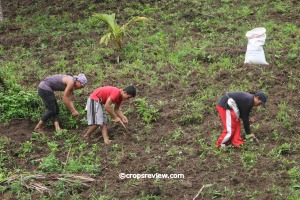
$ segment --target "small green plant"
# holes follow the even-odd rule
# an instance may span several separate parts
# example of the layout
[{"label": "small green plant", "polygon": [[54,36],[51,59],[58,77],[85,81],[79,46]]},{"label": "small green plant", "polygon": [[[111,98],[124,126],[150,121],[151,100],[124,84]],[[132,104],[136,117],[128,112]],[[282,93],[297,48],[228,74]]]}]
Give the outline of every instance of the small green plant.
[{"label": "small green plant", "polygon": [[27,153],[31,153],[33,150],[33,145],[31,141],[27,141],[23,143],[21,149],[19,150],[20,154],[19,152],[19,157],[20,157],[24,158]]},{"label": "small green plant", "polygon": [[296,181],[300,181],[300,167],[299,166],[295,166],[297,167],[294,167],[288,171],[288,173],[292,179]]},{"label": "small green plant", "polygon": [[167,155],[173,157],[174,156],[178,156],[182,154],[182,151],[179,146],[173,146],[168,150]]},{"label": "small green plant", "polygon": [[49,148],[50,148],[51,152],[55,153],[56,152],[58,151],[58,145],[54,140],[53,142],[49,142],[47,143]]},{"label": "small green plant", "polygon": [[279,111],[277,115],[276,120],[280,123],[282,123],[283,127],[287,129],[288,130],[292,130],[293,128],[291,122],[291,109],[287,103],[285,102],[281,102],[283,103],[280,103],[278,107],[279,107]]},{"label": "small green plant", "polygon": [[15,181],[17,182],[13,182],[11,185],[11,190],[15,193],[17,194],[21,192],[22,190],[22,186],[21,181]]},{"label": "small green plant", "polygon": [[31,139],[32,141],[39,140],[41,136],[41,134],[37,132],[32,132],[32,138]]},{"label": "small green plant", "polygon": [[254,167],[255,163],[256,165],[257,159],[257,154],[252,152],[246,152],[242,154],[241,159],[242,159],[243,167],[247,170],[253,167]]},{"label": "small green plant", "polygon": [[276,128],[272,133],[272,135],[271,135],[274,140],[278,140],[281,136],[282,138],[282,135]]},{"label": "small green plant", "polygon": [[4,149],[5,146],[11,142],[11,139],[9,137],[5,136],[0,136],[0,152],[3,148]]},{"label": "small green plant", "polygon": [[[61,122],[64,126],[65,127],[71,129],[76,129],[79,127],[80,123],[80,121],[73,117],[70,113],[69,109],[63,104],[61,100],[58,100],[58,104],[60,111],[60,116]],[[75,104],[75,106],[78,111],[80,116],[84,116],[85,114],[84,107],[77,104]],[[58,133],[54,134],[57,135],[55,136],[62,137],[67,134],[66,129],[65,131]]]},{"label": "small green plant", "polygon": [[83,156],[85,157],[77,156],[79,157],[72,156],[72,158],[70,158],[64,170],[65,171],[71,173],[79,173],[83,172],[92,174],[96,174],[100,172],[100,166],[101,166],[100,162],[100,158],[99,158],[95,156]]},{"label": "small green plant", "polygon": [[290,145],[292,144],[286,143],[283,144],[276,148],[271,150],[268,154],[268,156],[270,156],[277,157],[277,158],[283,155],[292,153],[294,150],[292,146]]},{"label": "small green plant", "polygon": [[[198,123],[201,123],[203,119],[204,118],[202,113],[203,111],[203,110],[207,109],[206,107],[200,99],[200,101],[196,101],[192,99],[191,100],[187,99],[187,104],[186,102],[185,106],[188,111],[187,114],[183,115],[179,120],[179,123],[183,125]],[[201,98],[206,98],[204,94]]]},{"label": "small green plant", "polygon": [[152,105],[148,106],[148,105],[145,98],[139,98],[135,100],[135,104],[137,112],[142,119],[144,123],[149,124],[156,121],[159,117],[159,113],[158,109],[157,109]]},{"label": "small green plant", "polygon": [[151,148],[149,144],[146,146],[145,152],[149,154],[151,153]]},{"label": "small green plant", "polygon": [[203,119],[203,115],[200,113],[195,113],[191,115],[186,115],[181,117],[179,123],[183,125],[198,123],[202,121]]},{"label": "small green plant", "polygon": [[128,152],[128,156],[132,158],[136,158],[137,156],[137,154],[133,152]]},{"label": "small green plant", "polygon": [[157,172],[159,168],[157,164],[153,163],[151,165],[150,163],[147,167],[147,172],[152,173],[156,173]]},{"label": "small green plant", "polygon": [[64,167],[63,172],[66,173],[66,172],[71,173],[80,173],[82,172],[94,174],[98,174],[100,171],[100,160],[101,160],[97,155],[97,153],[100,149],[101,148],[96,146],[98,145],[93,145],[89,152],[87,153],[86,154],[84,150],[87,148],[87,143],[83,143],[79,145],[74,145],[74,147],[70,145],[68,153],[67,158],[65,162],[63,162]]},{"label": "small green plant", "polygon": [[120,148],[119,144],[116,144],[112,145],[111,149],[113,150],[111,151],[118,151]]},{"label": "small green plant", "polygon": [[182,131],[180,128],[177,128],[172,134],[172,138],[175,140],[177,140],[181,137]]},{"label": "small green plant", "polygon": [[35,92],[26,91],[20,90],[21,88],[18,89],[18,85],[15,86],[17,87],[12,86],[12,88],[7,92],[5,94],[0,91],[0,111],[1,115],[0,116],[0,120],[3,120],[17,118],[30,118],[28,119],[34,118],[35,115],[40,115],[39,113],[39,109],[38,109],[41,104],[40,98],[37,97],[37,93]]},{"label": "small green plant", "polygon": [[40,165],[37,167],[40,169],[44,172],[59,172],[60,170],[60,163],[58,159],[56,158],[54,153],[52,151],[48,156],[42,159]]},{"label": "small green plant", "polygon": [[68,130],[64,129],[62,130],[56,130],[54,133],[55,137],[60,138],[65,138],[68,134]]},{"label": "small green plant", "polygon": [[[145,22],[150,21],[150,19],[145,17],[135,17],[133,18],[128,22],[122,26],[118,25],[116,21],[115,14],[115,13],[111,14],[94,14],[92,17],[92,21],[96,22],[99,20],[104,22],[108,25],[108,29],[106,34],[100,38],[100,44],[103,43],[107,46],[109,42],[111,42],[115,48],[119,51],[123,50],[123,48],[125,41],[125,36],[126,36],[130,35],[130,31],[129,27],[132,23],[139,22]],[[117,61],[119,64],[119,54],[117,57]]]},{"label": "small green plant", "polygon": [[4,178],[5,176],[6,178],[7,170],[6,168],[4,168],[5,162],[6,164],[9,159],[9,156],[3,153],[0,153],[0,180],[1,182]]},{"label": "small green plant", "polygon": [[292,187],[291,187],[294,192],[295,192],[295,191],[300,189],[300,167],[298,166],[296,166],[294,167],[288,171],[289,177],[290,175],[291,181]]}]

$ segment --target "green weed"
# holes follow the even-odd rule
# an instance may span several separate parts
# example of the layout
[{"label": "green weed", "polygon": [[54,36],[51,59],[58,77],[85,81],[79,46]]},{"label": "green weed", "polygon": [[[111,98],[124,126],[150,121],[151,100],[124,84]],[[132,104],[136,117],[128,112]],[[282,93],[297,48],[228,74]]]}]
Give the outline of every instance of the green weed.
[{"label": "green weed", "polygon": [[68,130],[64,129],[62,130],[57,130],[54,132],[54,136],[57,138],[61,138],[59,139],[63,138],[66,138],[68,135]]},{"label": "green weed", "polygon": [[189,99],[187,99],[187,103],[185,105],[186,111],[187,109],[187,114],[184,115],[180,118],[179,123],[183,125],[189,124],[200,123],[202,122],[203,118],[203,113],[202,115],[203,109],[204,111],[206,107],[201,100],[197,101],[189,101]]},{"label": "green weed", "polygon": [[182,132],[181,128],[177,128],[172,134],[172,138],[175,140],[178,140],[181,136]]},{"label": "green weed", "polygon": [[289,176],[291,177],[292,183],[293,184],[295,184],[300,185],[298,184],[300,180],[300,167],[298,166],[296,166],[294,167],[288,171]]},{"label": "green weed", "polygon": [[41,162],[38,167],[38,168],[44,172],[60,172],[60,163],[58,159],[56,158],[54,153],[52,151],[48,156],[42,159],[41,158]]},{"label": "green weed", "polygon": [[287,143],[285,143],[279,146],[274,149],[273,149],[267,154],[270,156],[272,156],[276,158],[280,157],[286,154],[290,154],[295,151],[294,150],[294,149],[291,144]]},{"label": "green weed", "polygon": [[145,152],[149,154],[151,153],[151,148],[149,144],[146,146]]},{"label": "green weed", "polygon": [[243,165],[243,167],[247,170],[248,170],[253,167],[254,167],[257,162],[258,158],[257,159],[257,154],[253,152],[246,152],[242,154],[241,157]]},{"label": "green weed", "polygon": [[15,118],[28,118],[30,119],[39,113],[38,109],[35,108],[39,106],[40,106],[41,102],[37,96],[37,93],[30,92],[22,90],[21,89],[19,85],[14,85],[15,89],[11,89],[6,93],[5,94],[0,91],[0,110],[1,114],[0,116],[0,120],[3,120]]},{"label": "green weed", "polygon": [[158,109],[157,109],[152,105],[149,106],[145,98],[139,98],[135,100],[135,104],[136,110],[139,115],[143,121],[144,123],[149,124],[156,121],[159,117],[159,114]]},{"label": "green weed", "polygon": [[28,141],[24,142],[19,150],[19,157],[24,158],[25,158],[26,154],[31,153],[32,153],[33,149],[33,143],[31,141]]},{"label": "green weed", "polygon": [[279,109],[276,119],[278,122],[282,123],[283,127],[287,129],[288,130],[292,130],[293,128],[291,122],[291,109],[286,102],[283,102],[278,105]]}]

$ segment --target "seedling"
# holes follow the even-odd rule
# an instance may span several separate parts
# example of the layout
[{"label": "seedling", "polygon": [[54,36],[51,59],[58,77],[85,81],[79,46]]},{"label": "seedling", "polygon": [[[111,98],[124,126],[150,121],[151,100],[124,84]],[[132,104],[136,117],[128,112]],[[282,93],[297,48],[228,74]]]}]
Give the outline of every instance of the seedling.
[{"label": "seedling", "polygon": [[[123,48],[125,41],[125,36],[129,35],[130,31],[129,27],[132,23],[139,22],[145,22],[150,21],[150,19],[145,17],[135,17],[133,18],[128,22],[122,26],[118,25],[115,18],[115,14],[114,13],[110,15],[108,14],[94,14],[93,16],[93,20],[99,20],[104,22],[108,25],[108,29],[107,33],[103,36],[102,36],[100,40],[100,44],[103,43],[107,46],[110,41],[118,51],[124,50],[123,49]],[[117,57],[117,63],[119,63],[119,54]]]}]

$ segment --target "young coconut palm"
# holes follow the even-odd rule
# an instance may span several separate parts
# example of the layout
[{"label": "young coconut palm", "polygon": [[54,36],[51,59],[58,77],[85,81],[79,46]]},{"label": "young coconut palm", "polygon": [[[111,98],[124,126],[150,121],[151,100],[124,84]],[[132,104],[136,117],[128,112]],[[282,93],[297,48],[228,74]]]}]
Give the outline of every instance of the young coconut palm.
[{"label": "young coconut palm", "polygon": [[[150,21],[150,19],[145,17],[135,17],[133,18],[128,22],[122,26],[118,25],[115,18],[115,14],[114,13],[110,15],[106,14],[94,14],[93,17],[94,20],[100,20],[104,22],[108,25],[108,31],[105,35],[101,37],[100,42],[100,44],[104,43],[107,46],[110,41],[113,44],[117,50],[118,51],[122,51],[124,45],[125,37],[125,36],[130,34],[129,27],[129,25],[135,22],[145,22]],[[119,63],[119,55],[117,55],[117,63]]]}]

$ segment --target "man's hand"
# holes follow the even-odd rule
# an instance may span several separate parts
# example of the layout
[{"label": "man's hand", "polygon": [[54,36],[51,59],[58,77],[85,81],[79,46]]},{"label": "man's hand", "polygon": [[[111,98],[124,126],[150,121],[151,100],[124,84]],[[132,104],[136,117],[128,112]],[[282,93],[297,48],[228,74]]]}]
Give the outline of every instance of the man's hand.
[{"label": "man's hand", "polygon": [[129,131],[121,119],[119,122],[122,126],[123,126],[127,133],[129,133]]},{"label": "man's hand", "polygon": [[72,116],[76,118],[77,119],[79,119],[79,114],[77,110],[75,110],[72,112]]},{"label": "man's hand", "polygon": [[123,122],[127,124],[128,122],[128,120],[126,116],[123,116],[122,119]]},{"label": "man's hand", "polygon": [[252,139],[256,142],[258,143],[259,141],[253,133],[252,134],[246,135],[247,140],[248,139]]},{"label": "man's hand", "polygon": [[250,123],[254,123],[255,121],[255,119],[254,118],[250,118],[249,121]]},{"label": "man's hand", "polygon": [[119,122],[122,120],[118,117],[117,116],[114,120],[114,122],[118,123]]}]

